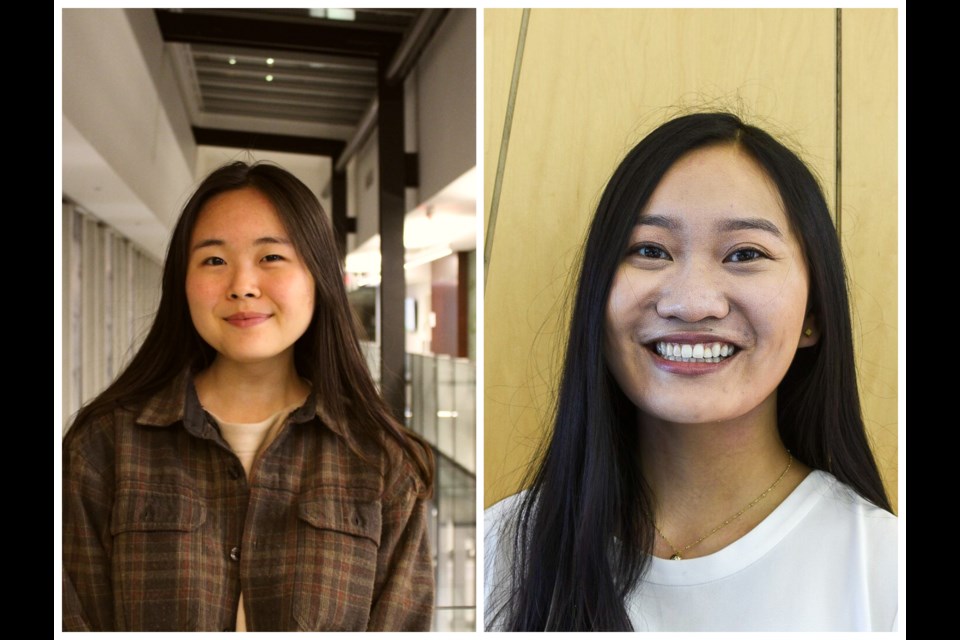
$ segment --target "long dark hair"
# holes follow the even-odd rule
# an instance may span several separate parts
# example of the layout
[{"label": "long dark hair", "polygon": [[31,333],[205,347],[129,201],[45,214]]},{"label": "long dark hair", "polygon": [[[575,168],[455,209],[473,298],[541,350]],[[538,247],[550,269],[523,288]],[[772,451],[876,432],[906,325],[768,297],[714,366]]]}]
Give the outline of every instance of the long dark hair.
[{"label": "long dark hair", "polygon": [[[603,355],[604,317],[611,285],[638,216],[667,170],[689,151],[717,144],[732,144],[748,153],[778,186],[792,229],[800,241],[810,271],[809,310],[816,318],[821,336],[816,345],[799,350],[778,390],[778,425],[782,441],[797,459],[816,469],[827,470],[875,505],[891,510],[867,441],[857,388],[846,281],[840,245],[822,190],[812,172],[792,151],[765,132],[726,112],[681,116],[658,127],[631,150],[610,179],[601,198],[584,247],[551,434],[516,515],[516,528],[503,540],[515,553],[511,580],[496,613],[496,625],[513,630],[628,630],[632,628],[623,602],[647,570],[655,539],[653,524],[645,514],[653,513],[651,497],[636,463],[638,430],[634,428],[635,408],[615,382]],[[613,536],[620,542],[611,555]]]},{"label": "long dark hair", "polygon": [[416,435],[402,428],[391,414],[372,381],[358,343],[358,333],[343,284],[343,274],[331,226],[316,196],[297,178],[282,168],[270,164],[234,162],[215,170],[200,185],[187,202],[174,229],[164,265],[160,303],[150,331],[130,363],[107,389],[79,411],[73,425],[81,424],[121,407],[134,407],[146,401],[188,367],[197,372],[211,365],[217,353],[202,339],[191,320],[185,289],[191,237],[199,215],[208,201],[223,192],[254,187],[271,201],[295,248],[315,281],[315,302],[312,322],[294,346],[294,360],[298,375],[310,381],[330,418],[350,424],[355,436],[369,438],[378,443],[384,434],[396,440],[420,473],[427,492],[432,485],[433,465],[431,448]]}]

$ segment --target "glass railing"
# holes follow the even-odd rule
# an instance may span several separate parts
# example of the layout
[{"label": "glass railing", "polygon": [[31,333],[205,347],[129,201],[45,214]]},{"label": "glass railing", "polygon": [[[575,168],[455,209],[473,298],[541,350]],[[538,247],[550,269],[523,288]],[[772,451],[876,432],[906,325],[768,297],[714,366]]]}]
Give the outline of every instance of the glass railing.
[{"label": "glass railing", "polygon": [[468,472],[475,474],[476,468],[476,373],[475,364],[467,359],[440,355],[408,354],[408,407],[407,426],[433,444],[439,452],[450,458]]},{"label": "glass railing", "polygon": [[[471,360],[443,355],[406,354],[406,426],[422,436],[433,446],[437,462],[431,510],[430,531],[437,587],[433,631],[471,631],[476,629],[476,480],[476,366]],[[375,379],[379,382],[379,348],[373,343],[362,343],[368,366]]]},{"label": "glass railing", "polygon": [[475,498],[476,490],[475,477],[438,451],[433,499],[431,507],[431,539],[435,562],[436,592],[434,623],[434,631],[473,631],[476,624],[476,535]]}]

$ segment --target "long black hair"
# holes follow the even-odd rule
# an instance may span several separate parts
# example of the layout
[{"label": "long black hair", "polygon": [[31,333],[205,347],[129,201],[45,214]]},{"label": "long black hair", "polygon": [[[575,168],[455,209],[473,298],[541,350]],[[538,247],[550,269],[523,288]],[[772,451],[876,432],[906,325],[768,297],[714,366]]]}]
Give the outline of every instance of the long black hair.
[{"label": "long black hair", "polygon": [[298,374],[309,381],[330,417],[350,425],[356,438],[365,437],[377,442],[385,436],[395,438],[419,472],[427,492],[432,485],[433,465],[431,448],[415,434],[400,427],[376,389],[359,348],[357,328],[346,296],[339,256],[331,225],[315,195],[299,179],[280,167],[271,164],[234,162],[215,170],[198,187],[186,204],[174,229],[164,265],[160,303],[150,331],[130,363],[107,389],[79,411],[73,425],[81,424],[121,407],[134,407],[146,401],[188,367],[197,372],[211,365],[217,353],[203,340],[192,323],[185,288],[191,236],[205,204],[221,193],[246,188],[256,189],[271,201],[295,248],[315,282],[314,311],[310,325],[294,346],[294,361]]},{"label": "long black hair", "polygon": [[[731,144],[748,153],[767,173],[778,189],[793,231],[799,240],[808,264],[810,283],[808,306],[817,321],[820,337],[815,346],[799,350],[778,389],[777,416],[781,439],[794,456],[812,468],[828,471],[875,505],[891,510],[866,437],[857,388],[847,286],[840,245],[823,193],[814,175],[798,156],[767,133],[727,113],[703,113],[679,117],[656,128],[631,150],[608,182],[593,219],[583,251],[551,434],[516,514],[516,526],[502,543],[511,546],[516,559],[503,599],[496,604],[495,625],[512,630],[631,630],[624,601],[646,573],[655,540],[651,497],[638,468],[634,405],[627,399],[612,376],[604,357],[604,317],[611,286],[637,219],[667,170],[685,154],[710,145]],[[611,554],[614,536],[619,542]]]}]

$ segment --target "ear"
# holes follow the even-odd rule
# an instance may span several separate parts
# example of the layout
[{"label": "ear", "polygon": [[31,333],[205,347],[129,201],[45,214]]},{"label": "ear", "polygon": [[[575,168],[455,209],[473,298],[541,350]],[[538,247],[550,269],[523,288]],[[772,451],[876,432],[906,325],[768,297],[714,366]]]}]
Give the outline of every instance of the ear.
[{"label": "ear", "polygon": [[814,314],[809,314],[805,319],[802,327],[798,347],[803,348],[815,345],[819,341],[820,335],[819,325]]}]

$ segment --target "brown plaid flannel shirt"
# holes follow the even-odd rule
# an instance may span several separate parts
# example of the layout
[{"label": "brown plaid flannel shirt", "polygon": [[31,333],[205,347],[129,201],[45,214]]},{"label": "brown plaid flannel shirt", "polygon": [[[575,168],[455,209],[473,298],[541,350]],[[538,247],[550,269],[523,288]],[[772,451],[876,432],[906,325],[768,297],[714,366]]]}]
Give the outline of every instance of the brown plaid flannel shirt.
[{"label": "brown plaid flannel shirt", "polygon": [[394,440],[385,437],[386,449],[363,447],[373,465],[359,458],[345,445],[344,426],[328,420],[313,397],[293,414],[258,463],[251,484],[240,463],[200,405],[189,375],[185,373],[138,412],[117,409],[112,415],[71,429],[64,440],[63,539],[63,628],[67,630],[229,630],[235,626],[239,595],[243,589],[247,630],[428,630],[431,623],[434,584],[428,543],[425,499],[416,497],[422,483]]}]

